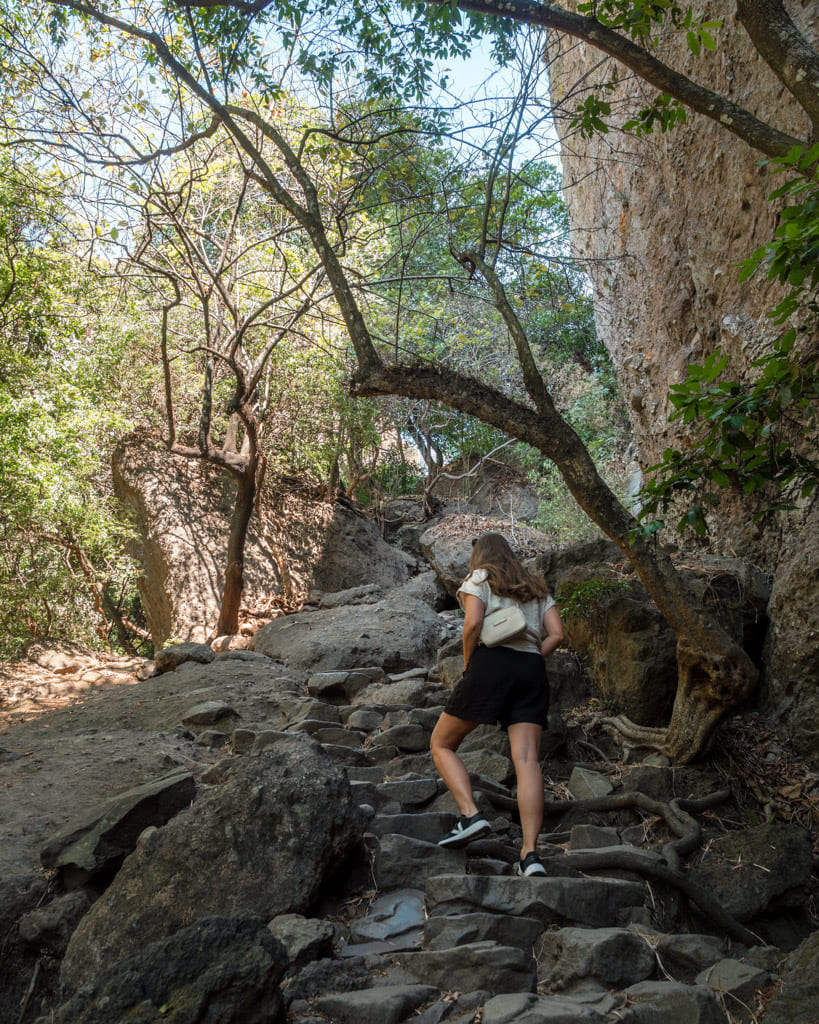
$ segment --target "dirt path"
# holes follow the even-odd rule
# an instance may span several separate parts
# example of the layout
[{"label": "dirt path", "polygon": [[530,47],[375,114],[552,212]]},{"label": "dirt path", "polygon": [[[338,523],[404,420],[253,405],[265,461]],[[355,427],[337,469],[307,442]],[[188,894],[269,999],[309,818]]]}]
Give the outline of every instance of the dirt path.
[{"label": "dirt path", "polygon": [[39,868],[39,852],[46,840],[69,821],[118,793],[162,775],[178,765],[202,768],[222,756],[183,737],[178,723],[185,710],[196,702],[216,698],[227,699],[237,711],[242,725],[251,728],[265,725],[253,686],[232,682],[229,688],[213,686],[191,690],[182,687],[179,672],[140,681],[132,670],[138,663],[98,662],[79,671],[58,674],[27,662],[0,663],[0,870],[4,875],[30,872]]}]

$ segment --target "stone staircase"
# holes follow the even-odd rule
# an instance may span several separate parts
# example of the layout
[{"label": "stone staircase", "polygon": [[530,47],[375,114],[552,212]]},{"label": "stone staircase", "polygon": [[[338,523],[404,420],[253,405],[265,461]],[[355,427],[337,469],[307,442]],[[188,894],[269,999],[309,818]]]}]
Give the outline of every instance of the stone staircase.
[{"label": "stone staircase", "polygon": [[[513,875],[520,839],[513,788],[514,773],[502,732],[480,727],[461,748],[472,777],[477,803],[492,825],[492,835],[459,851],[435,845],[456,820],[456,807],[435,771],[428,753],[429,737],[447,693],[418,670],[386,678],[376,670],[321,673],[308,678],[308,698],[294,702],[286,729],[306,731],[347,773],[356,799],[368,816],[366,843],[369,858],[334,879],[333,893],[316,909],[318,916],[270,926],[288,949],[292,966],[283,983],[290,1024],[399,1024],[403,1022],[470,1024],[714,1024],[754,1022],[757,994],[771,983],[781,954],[769,947],[731,946],[717,935],[661,931],[655,913],[656,889],[636,873],[587,874],[572,867],[566,852],[621,844],[617,829],[578,823],[566,831],[551,831],[548,816],[538,845],[549,875],[543,879]],[[613,788],[602,773],[585,770],[574,775],[575,797]],[[640,844],[641,828],[626,830],[632,847]],[[651,770],[642,771],[648,789],[654,782]],[[357,907],[350,916],[340,912],[346,906]]]}]

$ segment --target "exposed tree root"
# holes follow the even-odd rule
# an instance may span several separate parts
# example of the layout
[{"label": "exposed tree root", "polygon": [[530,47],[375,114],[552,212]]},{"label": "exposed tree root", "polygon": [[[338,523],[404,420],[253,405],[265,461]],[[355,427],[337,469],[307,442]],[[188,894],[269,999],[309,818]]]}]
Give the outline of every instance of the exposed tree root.
[{"label": "exposed tree root", "polygon": [[614,717],[603,717],[598,720],[600,724],[610,729],[622,740],[626,740],[645,748],[652,749],[669,756],[670,751],[668,731],[668,727],[651,727],[639,725],[633,722],[625,715],[619,715]]},{"label": "exposed tree root", "polygon": [[561,862],[581,871],[590,871],[610,869],[627,870],[674,886],[699,908],[704,916],[731,938],[749,946],[761,943],[761,938],[742,925],[701,885],[683,870],[681,860],[699,847],[701,840],[701,826],[691,813],[705,810],[723,802],[730,797],[730,790],[722,790],[697,800],[659,801],[638,792],[626,792],[604,797],[573,801],[545,801],[545,812],[557,815],[570,810],[609,811],[638,808],[663,819],[669,829],[677,838],[663,845],[661,852],[641,850],[631,846],[615,846],[588,851],[569,851],[550,860]]}]

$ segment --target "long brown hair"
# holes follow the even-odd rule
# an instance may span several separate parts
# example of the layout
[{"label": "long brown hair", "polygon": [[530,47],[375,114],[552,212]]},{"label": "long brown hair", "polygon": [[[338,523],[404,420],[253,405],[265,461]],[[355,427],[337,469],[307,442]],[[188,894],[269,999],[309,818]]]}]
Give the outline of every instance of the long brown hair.
[{"label": "long brown hair", "polygon": [[492,591],[499,596],[507,596],[521,602],[547,598],[548,594],[546,583],[528,570],[515,555],[507,541],[501,534],[492,532],[485,534],[473,541],[470,570],[481,568],[486,570],[488,575],[487,580]]}]

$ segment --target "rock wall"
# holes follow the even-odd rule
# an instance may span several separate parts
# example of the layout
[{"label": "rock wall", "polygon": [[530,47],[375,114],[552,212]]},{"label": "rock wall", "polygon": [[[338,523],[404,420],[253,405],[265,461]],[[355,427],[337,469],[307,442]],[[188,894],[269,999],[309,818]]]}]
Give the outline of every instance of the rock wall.
[{"label": "rock wall", "polygon": [[[160,648],[168,639],[204,641],[216,625],[222,592],[230,517],[235,497],[235,485],[229,476],[201,462],[174,455],[145,439],[128,438],[119,445],[113,454],[113,477],[116,496],[134,519],[133,553],[143,570],[139,588],[153,644]],[[310,589],[337,590],[372,583],[387,587],[405,582],[408,568],[401,554],[384,543],[374,523],[339,503],[318,501],[283,481],[266,491],[263,507],[264,525],[254,516],[251,522],[245,555],[244,607],[263,610],[282,591],[296,598],[306,597]]]},{"label": "rock wall", "polygon": [[[612,357],[629,411],[643,468],[656,463],[666,447],[684,445],[687,426],[669,423],[668,387],[683,380],[687,364],[701,361],[719,346],[731,359],[731,368],[740,380],[746,378],[752,361],[767,350],[777,331],[765,314],[781,297],[779,286],[757,277],[740,285],[736,265],[773,236],[777,210],[765,200],[773,185],[759,153],[707,118],[690,112],[686,123],[665,134],[658,132],[642,139],[615,130],[587,141],[575,133],[563,135],[561,153],[574,250],[586,264],[593,285],[598,332]],[[734,21],[734,4],[719,0],[709,4],[693,3],[695,14],[707,7],[710,18],[723,18],[715,53],[691,54],[683,32],[668,32],[656,52],[661,59],[780,128],[808,138],[809,120],[753,48],[743,28]],[[655,91],[613,60],[601,60],[601,52],[578,41],[553,37],[550,45],[552,94],[563,132],[591,82],[612,82],[616,88],[608,95],[614,124],[622,124],[653,97]],[[754,557],[772,567],[779,539],[749,527],[746,500],[728,499],[713,523],[714,543],[727,553]],[[787,6],[808,37],[819,42],[819,16],[815,4],[802,1]]]},{"label": "rock wall", "polygon": [[[781,297],[782,289],[758,276],[740,285],[736,265],[773,236],[777,209],[765,200],[773,185],[759,153],[713,122],[695,113],[671,132],[639,139],[614,130],[588,141],[568,132],[569,121],[591,82],[611,82],[612,119],[620,125],[650,100],[655,91],[598,51],[577,41],[552,37],[549,49],[552,93],[562,137],[561,154],[575,253],[586,262],[593,287],[598,331],[612,357],[632,421],[641,466],[653,465],[667,446],[685,447],[687,426],[669,422],[668,387],[683,380],[687,364],[700,362],[718,347],[731,357],[731,372],[739,379],[748,379],[753,360],[767,350],[778,332],[766,314]],[[804,754],[819,764],[819,738],[813,725],[819,712],[819,639],[815,619],[819,590],[815,568],[799,556],[812,536],[808,508],[759,527],[750,522],[754,509],[744,497],[727,495],[711,518],[710,546],[719,552],[751,558],[772,575],[771,628],[761,689],[763,706],[787,729]],[[786,131],[809,137],[808,118],[757,54],[726,0],[707,4],[709,18],[723,18],[715,52],[693,56],[682,33],[668,33],[656,51],[661,59]],[[819,8],[807,0],[793,0],[787,9],[803,32],[819,46]],[[805,608],[810,619],[806,630],[797,619]],[[694,3],[695,14],[707,5]]]}]

